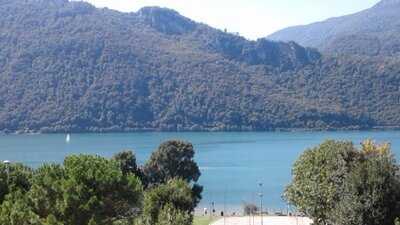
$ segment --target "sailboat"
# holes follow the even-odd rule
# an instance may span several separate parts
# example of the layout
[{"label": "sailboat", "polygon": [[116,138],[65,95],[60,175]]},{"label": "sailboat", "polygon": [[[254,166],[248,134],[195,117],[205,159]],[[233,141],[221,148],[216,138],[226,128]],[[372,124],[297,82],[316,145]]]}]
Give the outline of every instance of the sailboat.
[{"label": "sailboat", "polygon": [[66,143],[69,143],[70,141],[70,134],[67,134],[66,139]]}]

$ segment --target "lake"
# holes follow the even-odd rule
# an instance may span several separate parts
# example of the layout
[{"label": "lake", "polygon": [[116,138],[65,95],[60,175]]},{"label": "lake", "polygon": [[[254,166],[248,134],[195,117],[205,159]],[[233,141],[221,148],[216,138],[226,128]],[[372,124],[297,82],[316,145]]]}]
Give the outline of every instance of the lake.
[{"label": "lake", "polygon": [[[93,134],[72,134],[70,143],[66,143],[65,139],[66,135],[60,134],[20,135],[0,135],[0,160],[9,160],[13,162],[21,162],[31,166],[36,167],[45,162],[61,162],[66,155],[83,153],[94,154],[109,157],[122,150],[135,150],[139,164],[143,164],[149,157],[152,151],[163,141],[171,139],[180,139],[193,142],[196,152],[196,159],[201,169],[202,175],[200,182],[204,187],[203,200],[199,208],[206,207],[210,208],[210,203],[215,202],[217,210],[222,210],[224,205],[232,211],[239,210],[243,202],[254,202],[258,204],[259,200],[258,194],[261,190],[264,194],[263,201],[268,209],[284,209],[286,205],[281,196],[285,186],[291,181],[291,166],[300,154],[306,149],[317,145],[326,139],[351,140],[356,144],[367,138],[371,138],[379,142],[386,141],[391,143],[394,152],[398,157],[400,153],[400,131],[382,131],[344,132],[245,132],[197,133],[135,133]],[[261,189],[257,183],[263,183]]]}]

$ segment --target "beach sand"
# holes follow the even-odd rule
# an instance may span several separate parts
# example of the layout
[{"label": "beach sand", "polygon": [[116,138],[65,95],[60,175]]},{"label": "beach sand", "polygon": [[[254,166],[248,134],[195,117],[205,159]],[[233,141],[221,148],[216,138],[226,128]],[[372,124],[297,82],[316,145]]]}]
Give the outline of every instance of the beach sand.
[{"label": "beach sand", "polygon": [[[282,217],[274,216],[264,216],[263,219],[263,225],[309,225],[313,222],[308,218],[302,217],[294,217],[280,216]],[[215,222],[210,225],[261,225],[261,217],[254,217],[254,221],[253,222],[253,217],[226,217],[225,220],[225,224],[223,218],[218,220]]]}]

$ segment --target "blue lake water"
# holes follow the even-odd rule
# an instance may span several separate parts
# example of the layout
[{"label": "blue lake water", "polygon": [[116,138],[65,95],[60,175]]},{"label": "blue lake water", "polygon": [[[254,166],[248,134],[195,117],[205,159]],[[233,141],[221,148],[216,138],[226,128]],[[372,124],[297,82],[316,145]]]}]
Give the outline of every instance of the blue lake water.
[{"label": "blue lake water", "polygon": [[[285,204],[281,197],[284,188],[289,182],[291,178],[291,166],[300,154],[306,149],[317,145],[326,139],[352,140],[356,145],[368,137],[379,142],[390,142],[395,155],[400,157],[400,131],[381,131],[359,132],[252,132],[190,133],[152,133],[98,134],[72,134],[70,143],[65,143],[65,135],[59,134],[27,135],[8,135],[0,136],[0,160],[10,160],[14,162],[21,162],[34,167],[46,162],[61,162],[65,156],[78,153],[96,154],[110,158],[114,153],[127,149],[135,151],[140,164],[144,163],[161,142],[171,139],[180,139],[193,142],[196,152],[196,159],[202,171],[200,182],[204,187],[203,200],[200,207],[209,207],[211,202],[215,202],[217,209],[222,209],[224,205],[232,209],[239,209],[243,202],[259,202],[258,194],[261,190],[264,194],[263,200],[267,208],[281,209],[285,208]],[[258,185],[259,181],[263,183],[262,189]]]}]

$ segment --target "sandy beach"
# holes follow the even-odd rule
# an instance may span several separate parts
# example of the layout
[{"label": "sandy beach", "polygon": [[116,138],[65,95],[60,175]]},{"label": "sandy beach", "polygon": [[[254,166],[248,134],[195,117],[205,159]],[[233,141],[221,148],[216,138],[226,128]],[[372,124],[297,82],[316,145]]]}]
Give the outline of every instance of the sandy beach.
[{"label": "sandy beach", "polygon": [[[309,225],[313,222],[308,218],[304,217],[288,217],[284,216],[280,217],[276,216],[264,216],[263,219],[263,225]],[[211,224],[212,225],[261,225],[261,217],[254,217],[254,221],[252,217],[226,217],[224,223],[224,219],[222,218]]]}]

